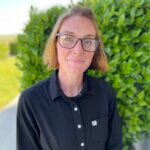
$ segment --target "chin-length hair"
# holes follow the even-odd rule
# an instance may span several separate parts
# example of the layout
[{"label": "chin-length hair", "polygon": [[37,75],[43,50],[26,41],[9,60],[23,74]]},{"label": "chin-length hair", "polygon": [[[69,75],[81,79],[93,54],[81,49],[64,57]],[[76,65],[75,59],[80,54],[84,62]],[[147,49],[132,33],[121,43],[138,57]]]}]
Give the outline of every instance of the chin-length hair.
[{"label": "chin-length hair", "polygon": [[92,21],[93,24],[95,28],[96,32],[96,39],[99,40],[99,44],[97,50],[96,50],[91,63],[88,69],[93,69],[97,71],[105,72],[108,71],[109,66],[108,65],[107,58],[104,51],[104,48],[100,33],[98,26],[93,13],[92,10],[86,7],[74,6],[64,13],[63,14],[59,16],[53,29],[50,35],[46,44],[46,46],[43,55],[43,61],[45,65],[48,65],[48,68],[51,69],[59,69],[58,57],[57,52],[56,44],[57,40],[56,34],[58,33],[61,26],[64,21],[69,18],[73,16],[78,16],[85,17]]}]

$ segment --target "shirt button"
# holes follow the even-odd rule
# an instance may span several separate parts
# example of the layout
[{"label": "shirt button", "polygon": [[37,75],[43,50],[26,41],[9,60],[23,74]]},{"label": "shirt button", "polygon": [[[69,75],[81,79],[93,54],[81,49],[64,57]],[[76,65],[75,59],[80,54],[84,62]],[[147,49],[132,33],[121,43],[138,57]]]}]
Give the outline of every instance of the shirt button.
[{"label": "shirt button", "polygon": [[83,142],[80,144],[82,148],[83,147],[84,147],[85,144]]},{"label": "shirt button", "polygon": [[77,127],[80,128],[81,128],[81,125],[79,123]]},{"label": "shirt button", "polygon": [[79,109],[76,107],[74,107],[74,111],[77,111]]}]

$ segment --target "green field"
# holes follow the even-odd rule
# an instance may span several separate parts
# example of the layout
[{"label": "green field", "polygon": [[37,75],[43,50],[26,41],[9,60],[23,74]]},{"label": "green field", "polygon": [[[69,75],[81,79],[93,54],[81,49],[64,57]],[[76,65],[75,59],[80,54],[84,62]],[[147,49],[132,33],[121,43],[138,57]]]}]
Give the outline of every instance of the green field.
[{"label": "green field", "polygon": [[0,109],[6,105],[10,102],[11,102],[12,99],[16,97],[15,96],[19,93],[20,89],[20,83],[19,78],[21,75],[21,73],[15,65],[16,59],[15,57],[8,57],[8,58],[1,60],[0,61]]},{"label": "green field", "polygon": [[[19,77],[21,77],[21,73],[18,69],[15,64],[16,62],[16,57],[14,56],[9,56],[9,55],[2,59],[0,59],[0,109],[4,107],[12,101],[20,91],[20,84]],[[11,42],[15,42],[16,40],[17,35],[0,35],[0,43],[4,45],[8,50],[9,52],[9,46]]]}]

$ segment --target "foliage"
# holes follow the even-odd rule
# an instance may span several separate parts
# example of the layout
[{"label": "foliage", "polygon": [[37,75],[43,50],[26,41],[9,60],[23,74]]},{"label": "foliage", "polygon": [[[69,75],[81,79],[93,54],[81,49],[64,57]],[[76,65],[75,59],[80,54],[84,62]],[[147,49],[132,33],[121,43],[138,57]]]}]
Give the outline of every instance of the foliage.
[{"label": "foliage", "polygon": [[17,47],[17,43],[15,42],[11,42],[9,46],[10,51],[10,55],[17,55],[18,51]]},{"label": "foliage", "polygon": [[9,103],[10,103],[11,100],[19,93],[20,89],[20,84],[19,79],[21,75],[21,73],[18,69],[15,64],[16,62],[16,58],[14,57],[8,57],[2,60],[0,60],[0,109],[2,108]]},{"label": "foliage", "polygon": [[[80,1],[80,5],[85,5],[89,7],[94,11],[99,28],[102,33],[102,39],[104,43],[105,50],[108,57],[110,67],[110,71],[108,73],[104,73],[96,72],[92,70],[89,71],[89,74],[99,77],[103,77],[110,82],[115,90],[117,95],[118,101],[119,112],[123,120],[123,130],[124,150],[127,150],[129,145],[134,142],[140,137],[141,133],[150,131],[150,69],[150,9],[150,4],[149,0],[138,0],[134,1],[128,0],[85,0],[81,2]],[[45,45],[46,41],[49,36],[55,22],[57,18],[66,8],[56,6],[50,9],[45,12],[39,12],[35,9],[31,7],[30,15],[30,19],[28,24],[27,24],[23,34],[18,36],[18,43],[17,47],[19,51],[18,58],[20,62],[18,65],[23,72],[22,80],[21,82],[22,90],[50,75],[51,72],[49,72],[42,62],[42,55]]]},{"label": "foliage", "polygon": [[102,39],[104,43],[105,49],[107,55],[109,60],[110,70],[108,74],[102,74],[94,71],[90,71],[90,74],[98,77],[103,76],[111,83],[117,94],[119,111],[122,117],[123,121],[123,130],[124,150],[128,149],[128,145],[132,142],[134,142],[139,139],[142,133],[150,131],[150,67],[150,1],[144,0],[138,0],[134,1],[126,0],[94,0],[96,1],[89,0],[84,1],[84,5],[88,5],[94,12],[96,16],[96,19],[99,24],[99,28],[102,33]]},{"label": "foliage", "polygon": [[18,67],[22,70],[23,74],[21,84],[22,89],[24,89],[33,84],[38,82],[43,79],[47,76],[50,75],[51,71],[48,71],[47,67],[43,65],[42,56],[46,41],[48,38],[55,23],[57,18],[65,9],[64,7],[56,6],[52,8],[51,8],[45,12],[40,12],[35,8],[31,7],[30,14],[30,19],[24,30],[24,34],[22,34],[18,36],[18,40],[17,49],[19,53],[17,56],[18,60],[19,58]]}]

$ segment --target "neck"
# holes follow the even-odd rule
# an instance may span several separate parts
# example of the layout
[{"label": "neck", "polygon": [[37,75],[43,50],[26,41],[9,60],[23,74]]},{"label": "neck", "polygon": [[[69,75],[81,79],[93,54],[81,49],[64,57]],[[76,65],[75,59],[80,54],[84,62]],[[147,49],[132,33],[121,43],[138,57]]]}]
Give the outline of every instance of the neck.
[{"label": "neck", "polygon": [[59,83],[61,88],[66,96],[73,97],[78,95],[82,89],[83,85],[83,73],[78,74],[74,73],[73,74],[68,72],[66,72],[59,70],[58,75]]}]

